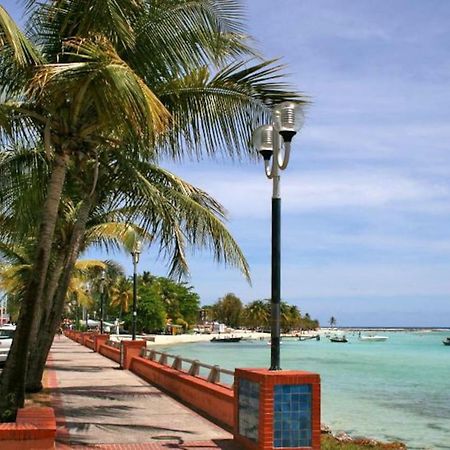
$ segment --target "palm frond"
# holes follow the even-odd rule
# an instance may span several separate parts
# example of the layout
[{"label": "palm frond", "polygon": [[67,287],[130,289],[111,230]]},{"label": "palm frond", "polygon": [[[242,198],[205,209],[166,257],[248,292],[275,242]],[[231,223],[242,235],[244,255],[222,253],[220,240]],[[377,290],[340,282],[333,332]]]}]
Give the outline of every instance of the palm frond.
[{"label": "palm frond", "polygon": [[33,45],[21,31],[7,12],[0,4],[0,55],[5,55],[9,50],[9,54],[19,67],[24,68],[30,65],[38,65],[42,60],[37,50]]},{"label": "palm frond", "polygon": [[256,127],[270,120],[270,105],[287,100],[294,100],[306,106],[309,102],[306,97],[290,88],[287,84],[281,81],[283,74],[283,65],[274,65],[275,61],[267,61],[250,66],[243,61],[229,65],[213,77],[205,66],[192,72],[187,76],[173,80],[159,87],[160,97],[172,114],[174,124],[170,133],[163,136],[162,148],[175,158],[180,158],[180,147],[198,156],[205,151],[210,155],[225,154],[232,157],[253,154],[250,144],[252,132]]},{"label": "palm frond", "polygon": [[[166,129],[170,118],[170,114],[152,91],[119,56],[111,43],[101,36],[95,39],[72,38],[64,42],[64,54],[78,60],[69,63],[49,64],[40,66],[30,86],[30,96],[43,100],[59,98],[63,103],[66,98],[73,98],[71,127],[79,128],[77,119],[81,116],[86,121],[86,114],[93,115],[79,132],[81,138],[86,138],[91,130],[112,130],[116,133],[121,129],[140,138],[150,138]],[[81,98],[79,92],[84,93]]]},{"label": "palm frond", "polygon": [[161,79],[176,76],[181,73],[188,73],[197,66],[210,64],[219,65],[229,58],[244,54],[253,55],[253,50],[248,46],[245,31],[243,9],[239,1],[232,0],[160,0],[147,3],[139,20],[135,25],[137,37],[135,46],[132,52],[126,52],[124,56],[130,64],[146,81],[149,85],[153,85]]}]

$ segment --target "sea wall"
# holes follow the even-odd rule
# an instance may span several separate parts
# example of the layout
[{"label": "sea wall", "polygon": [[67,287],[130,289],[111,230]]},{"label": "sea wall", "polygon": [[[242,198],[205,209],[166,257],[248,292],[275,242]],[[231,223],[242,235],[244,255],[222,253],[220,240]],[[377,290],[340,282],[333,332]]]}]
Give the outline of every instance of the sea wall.
[{"label": "sea wall", "polygon": [[153,361],[138,356],[131,359],[129,370],[178,399],[204,414],[227,429],[232,430],[235,422],[234,407],[234,395],[233,390],[224,385],[209,382],[199,377],[191,375]]}]

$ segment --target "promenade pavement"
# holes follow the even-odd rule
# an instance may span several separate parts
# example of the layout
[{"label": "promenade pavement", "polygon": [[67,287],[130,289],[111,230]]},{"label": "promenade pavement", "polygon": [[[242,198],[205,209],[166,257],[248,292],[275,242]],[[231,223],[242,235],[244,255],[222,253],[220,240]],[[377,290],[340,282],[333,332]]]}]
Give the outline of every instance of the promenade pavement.
[{"label": "promenade pavement", "polygon": [[121,370],[116,363],[62,336],[55,338],[48,361],[46,378],[57,420],[57,449],[150,450],[168,449],[202,450],[215,449],[236,450],[231,434],[192,411],[127,370]]}]

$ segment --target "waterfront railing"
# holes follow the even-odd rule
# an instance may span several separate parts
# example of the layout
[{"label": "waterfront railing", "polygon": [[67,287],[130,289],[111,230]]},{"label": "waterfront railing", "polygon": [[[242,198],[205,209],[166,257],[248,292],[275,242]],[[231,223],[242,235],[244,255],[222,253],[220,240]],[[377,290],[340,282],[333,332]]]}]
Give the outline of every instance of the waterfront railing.
[{"label": "waterfront railing", "polygon": [[211,365],[203,363],[198,360],[184,358],[178,355],[174,355],[152,349],[147,349],[143,348],[141,355],[142,357],[187,374],[204,379],[212,383],[220,384],[233,389],[234,379],[234,371],[222,368],[217,365]]}]

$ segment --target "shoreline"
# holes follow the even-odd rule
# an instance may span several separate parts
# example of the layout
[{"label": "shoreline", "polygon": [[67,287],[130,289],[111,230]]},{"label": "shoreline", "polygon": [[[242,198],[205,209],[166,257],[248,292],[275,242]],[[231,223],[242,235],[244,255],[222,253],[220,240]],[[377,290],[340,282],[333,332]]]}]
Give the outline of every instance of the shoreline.
[{"label": "shoreline", "polygon": [[[167,346],[191,343],[209,342],[212,338],[231,337],[241,337],[243,341],[248,340],[261,340],[270,341],[270,333],[245,330],[236,330],[234,331],[225,333],[195,334],[162,335],[152,334],[138,336],[138,338],[147,341],[147,346]],[[391,333],[396,332],[426,333],[441,332],[450,332],[450,329],[438,328],[394,328],[386,327],[382,328],[360,327],[349,327],[329,328],[325,327],[317,330],[313,330],[302,333],[298,332],[280,335],[282,339],[295,339],[299,336],[317,336],[324,337],[328,334],[346,332],[350,333],[365,332],[387,332]],[[111,340],[115,341],[132,339],[130,335],[115,335],[111,334]]]}]

